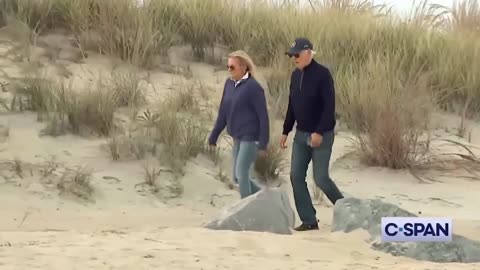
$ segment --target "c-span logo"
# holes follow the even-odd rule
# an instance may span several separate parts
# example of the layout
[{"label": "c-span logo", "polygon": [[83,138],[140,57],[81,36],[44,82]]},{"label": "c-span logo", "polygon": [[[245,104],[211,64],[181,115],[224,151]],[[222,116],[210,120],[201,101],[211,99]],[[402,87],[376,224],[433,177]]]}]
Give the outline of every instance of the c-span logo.
[{"label": "c-span logo", "polygon": [[438,218],[416,217],[383,217],[381,220],[381,224],[382,242],[447,242],[452,241],[452,218]]}]

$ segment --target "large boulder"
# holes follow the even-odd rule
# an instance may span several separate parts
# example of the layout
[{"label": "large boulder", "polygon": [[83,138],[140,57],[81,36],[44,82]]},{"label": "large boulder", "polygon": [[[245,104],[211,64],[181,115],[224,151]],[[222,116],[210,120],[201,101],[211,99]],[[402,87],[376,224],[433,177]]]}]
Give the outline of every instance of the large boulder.
[{"label": "large boulder", "polygon": [[369,232],[372,248],[384,252],[397,256],[403,256],[419,260],[437,262],[452,262],[471,263],[480,262],[480,242],[468,239],[462,236],[454,234],[452,242],[408,242],[404,243],[400,242],[381,242],[381,217],[414,217],[415,215],[393,204],[384,202],[380,200],[364,200],[356,198],[345,198],[336,202],[334,209],[334,214],[332,227],[332,231],[342,231],[347,233],[359,229],[363,229]]},{"label": "large boulder", "polygon": [[203,227],[210,229],[217,230],[247,231],[266,232],[281,234],[292,234],[292,229],[295,223],[295,214],[291,206],[287,193],[280,188],[265,188],[253,195],[247,197],[237,202],[223,211],[220,216]]},{"label": "large boulder", "polygon": [[376,237],[381,235],[381,217],[392,217],[396,216],[407,217],[413,217],[415,215],[392,204],[384,202],[380,200],[364,200],[352,197],[347,197],[337,201],[334,208],[332,227],[332,231],[342,231],[347,233],[359,229],[363,229],[368,231],[372,237],[371,240],[374,240]]}]

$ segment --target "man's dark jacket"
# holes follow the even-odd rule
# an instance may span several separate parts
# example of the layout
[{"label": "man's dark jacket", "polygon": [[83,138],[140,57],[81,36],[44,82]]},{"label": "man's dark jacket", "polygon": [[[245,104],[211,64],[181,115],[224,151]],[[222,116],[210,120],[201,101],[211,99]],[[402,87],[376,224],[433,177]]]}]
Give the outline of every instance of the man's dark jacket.
[{"label": "man's dark jacket", "polygon": [[290,84],[290,90],[288,107],[286,116],[283,127],[283,134],[286,135],[291,132],[296,121],[297,124],[296,129],[303,132],[323,134],[334,129],[336,124],[335,113],[335,90],[332,75],[328,69],[314,60],[302,70],[296,69],[292,72]]}]

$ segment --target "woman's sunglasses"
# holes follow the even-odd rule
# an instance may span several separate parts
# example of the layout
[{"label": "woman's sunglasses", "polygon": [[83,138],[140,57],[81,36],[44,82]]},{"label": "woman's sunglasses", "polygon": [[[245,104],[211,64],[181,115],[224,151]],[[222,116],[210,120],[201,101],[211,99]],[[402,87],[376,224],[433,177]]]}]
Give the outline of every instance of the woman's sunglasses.
[{"label": "woman's sunglasses", "polygon": [[226,65],[227,69],[232,71],[235,70],[235,66],[231,65],[227,65],[227,67]]}]

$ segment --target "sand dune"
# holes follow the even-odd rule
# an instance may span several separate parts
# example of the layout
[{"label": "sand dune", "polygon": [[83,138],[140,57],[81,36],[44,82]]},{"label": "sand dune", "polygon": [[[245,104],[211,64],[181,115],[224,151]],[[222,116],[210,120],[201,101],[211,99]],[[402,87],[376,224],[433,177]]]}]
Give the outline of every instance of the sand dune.
[{"label": "sand dune", "polygon": [[[348,234],[330,232],[332,209],[328,203],[317,201],[316,205],[321,223],[320,231],[281,236],[264,233],[206,231],[201,225],[217,214],[220,209],[239,199],[237,192],[229,189],[214,176],[218,173],[213,164],[200,157],[188,162],[185,175],[181,180],[184,187],[182,198],[167,199],[149,192],[138,185],[144,178],[140,161],[112,161],[105,147],[106,139],[65,135],[57,137],[38,136],[45,124],[37,121],[37,114],[4,112],[0,117],[0,124],[9,131],[0,145],[1,170],[0,175],[0,201],[2,205],[2,218],[0,224],[0,269],[7,269],[246,269],[254,267],[260,269],[479,269],[480,265],[438,264],[396,257],[372,250],[366,242],[367,234],[360,231]],[[421,215],[447,216],[455,219],[455,232],[479,240],[480,218],[478,207],[480,182],[450,177],[438,177],[442,182],[429,184],[421,183],[409,173],[360,166],[356,158],[348,155],[350,150],[349,132],[340,131],[335,143],[332,161],[332,176],[344,192],[362,198],[379,198],[399,205]],[[36,60],[43,63],[43,69],[66,76],[76,87],[81,88],[102,75],[109,76],[112,68],[119,65],[118,61],[102,56],[89,57],[85,62],[73,60],[68,46],[57,48],[60,61],[51,62],[44,54],[53,48],[37,49]],[[182,82],[200,80],[211,88],[212,104],[217,104],[226,73],[209,65],[182,60],[174,49],[171,62],[189,66],[194,76],[190,79],[163,71],[138,71],[149,77],[152,97],[161,97],[175,90],[175,85]],[[96,191],[91,201],[83,201],[59,195],[57,187],[40,177],[38,173],[53,157],[59,166],[59,171],[79,165],[88,165],[93,171],[92,184]],[[12,45],[1,43],[0,48],[0,82],[21,79],[25,66],[8,56]],[[66,42],[65,37],[46,37],[52,45]],[[230,157],[227,151],[221,161],[229,174]],[[22,178],[14,168],[15,159],[23,165]],[[448,128],[449,122],[442,120],[439,132]],[[479,143],[477,126],[471,142]],[[11,98],[8,93],[1,93],[6,98]]]}]

